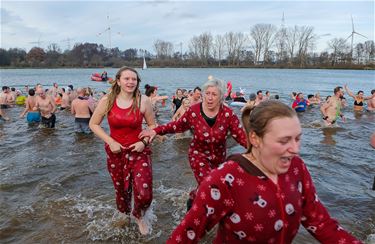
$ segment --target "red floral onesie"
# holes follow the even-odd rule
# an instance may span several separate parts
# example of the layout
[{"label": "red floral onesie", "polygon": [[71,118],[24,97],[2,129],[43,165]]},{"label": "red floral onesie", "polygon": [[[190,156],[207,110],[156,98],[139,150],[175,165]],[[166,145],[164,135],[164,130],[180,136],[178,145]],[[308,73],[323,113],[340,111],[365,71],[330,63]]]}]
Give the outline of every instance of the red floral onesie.
[{"label": "red floral onesie", "polygon": [[291,243],[298,231],[300,223],[320,242],[330,244],[361,243],[339,226],[335,220],[331,218],[327,211],[318,198],[310,175],[303,161],[298,157],[294,157],[288,171],[278,176],[278,181],[276,185],[256,167],[241,155],[233,155],[223,164],[213,171],[199,186],[196,198],[191,209],[173,232],[167,243],[196,243],[206,232],[219,223],[219,228],[214,243],[241,243],[245,242],[262,243]]},{"label": "red floral onesie", "polygon": [[190,164],[198,184],[215,168],[221,163],[225,161],[226,155],[226,142],[229,132],[231,133],[233,138],[244,147],[247,148],[246,134],[235,113],[229,107],[222,105],[217,115],[215,123],[211,128],[201,114],[201,102],[192,106],[176,121],[171,122],[165,125],[158,126],[155,130],[157,134],[162,135],[169,133],[180,133],[190,129],[193,131],[193,139],[190,145],[188,155]]},{"label": "red floral onesie", "polygon": [[[112,153],[107,143],[105,149],[107,153],[107,166],[115,188],[117,209],[121,212],[129,214],[131,210],[131,199],[132,191],[134,191],[134,204],[133,215],[138,218],[141,217],[143,211],[147,210],[152,201],[152,168],[150,156],[151,152],[149,148],[145,148],[142,152],[131,152],[131,149],[122,149],[120,153]],[[124,109],[120,108],[115,101],[113,106],[108,115],[108,122],[110,129],[110,135],[115,141],[119,142],[122,146],[127,147],[139,141],[138,136],[142,129],[143,114],[138,110],[132,112],[131,107]]]}]

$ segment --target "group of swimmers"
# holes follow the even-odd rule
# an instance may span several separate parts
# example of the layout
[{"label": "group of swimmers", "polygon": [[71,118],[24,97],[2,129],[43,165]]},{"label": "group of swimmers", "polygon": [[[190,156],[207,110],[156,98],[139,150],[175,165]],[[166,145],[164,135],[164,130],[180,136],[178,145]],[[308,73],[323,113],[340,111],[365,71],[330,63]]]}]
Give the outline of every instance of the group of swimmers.
[{"label": "group of swimmers", "polygon": [[[96,104],[92,94],[87,93],[88,88],[68,91],[71,112],[76,115],[76,122],[83,122],[79,129],[86,130],[88,125],[92,132],[104,141],[108,168],[115,190],[117,209],[126,221],[132,213],[137,223],[140,233],[144,235],[149,234],[151,222],[145,217],[153,199],[152,180],[151,144],[155,136],[171,133],[180,133],[190,130],[193,135],[188,154],[189,162],[197,183],[197,188],[191,191],[187,205],[187,214],[168,239],[167,243],[197,243],[206,232],[217,224],[220,226],[214,243],[232,243],[242,241],[253,242],[290,243],[297,234],[300,223],[319,241],[329,243],[337,243],[343,239],[347,243],[360,243],[332,219],[317,196],[313,182],[303,160],[298,156],[302,131],[298,117],[293,108],[274,99],[265,99],[260,90],[247,101],[242,111],[242,123],[225,101],[226,88],[224,82],[211,76],[201,87],[196,87],[190,96],[178,88],[173,101],[175,119],[164,125],[156,125],[154,104],[169,98],[157,95],[157,88],[147,85],[146,95],[142,95],[139,88],[141,80],[136,70],[128,67],[122,67],[118,71],[109,92],[101,97]],[[36,86],[34,95],[29,94],[26,103],[25,113],[39,112],[49,127],[56,108],[53,92]],[[343,87],[336,87],[333,96],[321,105],[323,120],[330,124],[340,115]],[[226,157],[226,143],[228,133],[247,151]],[[108,121],[109,133],[102,128],[101,123],[106,116]],[[90,108],[90,99],[94,100],[94,109]],[[146,121],[147,128],[143,128],[143,121]],[[374,95],[367,101],[374,101]],[[185,110],[178,114],[179,109]],[[185,100],[188,105],[183,105]]]},{"label": "group of swimmers", "polygon": [[[152,103],[166,99],[159,97],[151,86],[146,86],[146,95],[142,95],[139,88],[141,80],[137,71],[129,67],[122,67],[118,71],[109,93],[99,101],[90,121],[90,129],[104,141],[108,168],[115,190],[117,208],[127,224],[130,215],[134,216],[142,235],[149,234],[150,223],[146,216],[152,201],[152,179],[151,144],[155,136],[182,132],[190,130],[193,135],[189,148],[188,156],[190,165],[197,182],[197,188],[192,190],[187,205],[187,213],[166,243],[197,243],[206,232],[218,223],[219,227],[215,243],[253,242],[264,243],[290,243],[297,234],[300,223],[319,241],[327,243],[361,243],[357,239],[344,230],[328,213],[318,198],[310,175],[302,159],[298,156],[302,130],[296,113],[291,107],[273,99],[246,105],[242,113],[242,124],[230,106],[225,105],[225,83],[211,76],[202,88],[196,89],[191,96],[184,98],[182,90],[177,89],[174,104],[180,104],[179,108],[174,107],[176,115],[185,100],[189,100],[190,107],[178,118],[164,125],[156,125]],[[226,143],[228,132],[247,151],[242,154],[226,157]],[[108,120],[109,132],[104,131],[101,124],[106,116]],[[142,120],[146,120],[147,128],[143,128]]]},{"label": "group of swimmers", "polygon": [[[4,86],[3,91],[0,95],[0,103],[1,107],[0,112],[1,118],[5,120],[9,120],[9,118],[4,111],[16,105],[25,105],[24,109],[18,117],[23,118],[26,116],[27,123],[38,123],[47,128],[54,128],[56,123],[56,112],[64,110],[69,110],[75,117],[75,132],[89,133],[91,132],[88,125],[96,104],[97,100],[94,96],[92,89],[90,87],[84,88],[73,89],[73,85],[70,85],[66,88],[60,87],[55,82],[51,88],[44,88],[40,83],[33,87],[25,86],[25,90],[24,92],[28,94],[25,98],[22,104],[13,102],[19,97],[23,95],[16,94],[17,98],[14,98],[10,92],[8,92],[8,87]],[[106,93],[101,92],[98,99]],[[21,91],[18,92],[22,94]]]}]

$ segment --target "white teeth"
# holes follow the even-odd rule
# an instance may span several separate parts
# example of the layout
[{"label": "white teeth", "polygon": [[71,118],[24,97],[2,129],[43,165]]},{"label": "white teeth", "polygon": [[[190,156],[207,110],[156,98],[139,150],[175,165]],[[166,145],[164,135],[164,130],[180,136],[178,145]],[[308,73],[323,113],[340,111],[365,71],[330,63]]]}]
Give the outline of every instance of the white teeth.
[{"label": "white teeth", "polygon": [[282,157],[281,160],[286,163],[290,161],[292,159],[289,157]]}]

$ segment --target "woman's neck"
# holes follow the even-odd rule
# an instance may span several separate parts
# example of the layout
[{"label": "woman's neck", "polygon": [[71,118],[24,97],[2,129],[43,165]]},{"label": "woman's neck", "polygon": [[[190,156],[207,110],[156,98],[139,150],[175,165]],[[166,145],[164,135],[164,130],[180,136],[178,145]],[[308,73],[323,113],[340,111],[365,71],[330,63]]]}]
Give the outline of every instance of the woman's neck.
[{"label": "woman's neck", "polygon": [[202,104],[202,108],[205,115],[212,118],[216,116],[218,114],[220,107],[220,105],[217,106],[211,109],[210,109],[206,106],[204,102]]},{"label": "woman's neck", "polygon": [[268,169],[263,166],[263,164],[260,159],[260,152],[257,150],[253,148],[251,152],[243,155],[260,170],[270,179],[271,179],[273,183],[277,184],[278,175],[269,171]]},{"label": "woman's neck", "polygon": [[133,93],[123,92],[125,91],[120,91],[119,96],[118,94],[118,98],[123,99],[121,100],[129,101],[133,99]]}]

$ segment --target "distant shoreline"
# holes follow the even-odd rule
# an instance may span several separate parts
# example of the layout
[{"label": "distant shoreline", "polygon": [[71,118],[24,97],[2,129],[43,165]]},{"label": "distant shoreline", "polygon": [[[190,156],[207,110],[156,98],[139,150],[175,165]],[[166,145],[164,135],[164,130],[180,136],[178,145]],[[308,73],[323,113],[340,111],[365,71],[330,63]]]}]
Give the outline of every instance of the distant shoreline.
[{"label": "distant shoreline", "polygon": [[[200,68],[204,69],[206,68],[229,69],[292,69],[298,70],[305,69],[320,69],[325,70],[323,69],[330,70],[375,70],[375,65],[369,66],[346,66],[324,67],[311,66],[305,67],[297,67],[273,66],[269,65],[267,66],[223,66],[219,67],[215,66],[149,66],[148,69],[157,68]],[[117,68],[121,68],[116,66],[110,67],[53,67],[29,67],[21,66],[23,67],[11,66],[13,67],[7,66],[0,67],[0,69],[5,69],[3,70],[10,69],[100,69]],[[138,65],[132,66],[136,68],[142,68]]]}]

